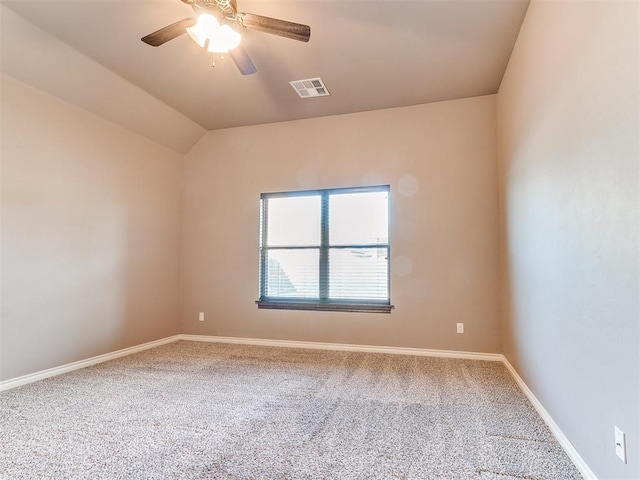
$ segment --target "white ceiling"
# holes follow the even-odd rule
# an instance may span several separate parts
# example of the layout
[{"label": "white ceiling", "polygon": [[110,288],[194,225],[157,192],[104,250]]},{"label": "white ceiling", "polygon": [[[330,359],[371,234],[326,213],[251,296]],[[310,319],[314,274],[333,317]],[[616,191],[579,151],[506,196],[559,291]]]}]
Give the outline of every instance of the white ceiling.
[{"label": "white ceiling", "polygon": [[[178,0],[5,0],[1,2],[22,17],[158,99],[206,129],[212,129],[298,119],[426,103],[496,93],[530,0],[238,0],[238,10],[311,25],[311,42],[303,43],[255,31],[242,30],[242,44],[259,70],[255,75],[242,76],[229,57],[212,69],[210,56],[184,35],[157,48],[144,44],[139,38],[166,25],[193,14],[191,7]],[[289,85],[289,81],[319,76],[323,78],[332,96],[301,100]]]}]

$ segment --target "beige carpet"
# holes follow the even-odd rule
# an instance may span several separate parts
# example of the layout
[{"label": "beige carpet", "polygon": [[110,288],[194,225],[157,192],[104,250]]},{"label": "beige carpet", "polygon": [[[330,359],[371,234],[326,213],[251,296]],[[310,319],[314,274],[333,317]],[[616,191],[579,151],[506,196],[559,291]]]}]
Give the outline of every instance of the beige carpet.
[{"label": "beige carpet", "polygon": [[581,477],[501,363],[361,353],[335,352],[202,343],[182,341],[0,393],[0,479],[284,479],[573,480]]}]

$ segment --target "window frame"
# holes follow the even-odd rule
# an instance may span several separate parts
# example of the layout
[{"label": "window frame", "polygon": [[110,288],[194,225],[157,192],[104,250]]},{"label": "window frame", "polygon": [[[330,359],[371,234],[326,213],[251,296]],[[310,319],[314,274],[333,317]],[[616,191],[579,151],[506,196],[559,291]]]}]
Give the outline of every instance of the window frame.
[{"label": "window frame", "polygon": [[[391,255],[390,236],[390,224],[391,202],[389,185],[368,186],[306,190],[283,192],[262,193],[260,197],[260,231],[259,254],[260,258],[259,289],[259,298],[256,302],[259,309],[302,310],[353,312],[388,313],[394,308],[390,302],[391,291],[390,272],[390,259]],[[329,250],[339,248],[366,248],[387,249],[387,299],[383,300],[363,299],[359,300],[345,299],[329,299]],[[332,195],[342,194],[363,193],[369,192],[386,192],[388,196],[387,209],[387,243],[337,245],[333,246],[329,244],[329,200]],[[320,196],[321,206],[321,237],[319,246],[281,246],[271,247],[267,246],[268,204],[267,200],[271,198],[298,197],[304,196]],[[291,297],[268,297],[264,294],[267,283],[267,254],[270,249],[277,250],[288,249],[293,250],[314,249],[319,251],[319,270],[318,274],[319,286],[319,298],[307,299]]]}]

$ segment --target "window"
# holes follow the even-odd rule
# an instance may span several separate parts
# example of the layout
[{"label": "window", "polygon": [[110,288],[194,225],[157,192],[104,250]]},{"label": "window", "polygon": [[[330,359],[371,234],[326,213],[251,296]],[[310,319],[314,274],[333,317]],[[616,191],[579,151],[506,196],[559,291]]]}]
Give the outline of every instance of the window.
[{"label": "window", "polygon": [[368,187],[261,194],[260,276],[259,299],[257,303],[259,308],[359,311],[389,313],[391,308],[389,296],[389,186]]}]

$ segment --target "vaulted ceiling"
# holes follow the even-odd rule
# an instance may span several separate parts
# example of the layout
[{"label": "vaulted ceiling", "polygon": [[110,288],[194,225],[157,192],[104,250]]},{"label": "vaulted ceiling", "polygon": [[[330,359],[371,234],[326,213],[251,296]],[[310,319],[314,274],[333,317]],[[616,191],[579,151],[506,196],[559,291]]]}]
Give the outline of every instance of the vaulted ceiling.
[{"label": "vaulted ceiling", "polygon": [[[124,81],[134,85],[183,116],[184,128],[214,129],[299,119],[434,102],[496,93],[498,89],[528,5],[527,0],[238,0],[238,10],[311,25],[311,40],[305,43],[242,28],[242,45],[257,66],[257,74],[242,76],[229,57],[211,66],[211,54],[200,48],[185,34],[155,49],[140,41],[141,37],[177,20],[194,15],[192,7],[178,0],[2,0],[12,12],[90,59],[94,68],[99,64]],[[112,92],[91,90],[89,74],[78,65],[59,64],[58,69],[74,69],[71,91],[60,95],[90,110],[96,110],[90,103],[104,101],[94,97],[105,95],[124,109],[135,110],[135,106]],[[25,50],[17,42],[14,47],[3,49],[3,72],[26,81],[44,84],[43,75],[56,76],[55,68],[37,73],[37,63],[26,61]],[[321,76],[332,96],[301,99],[289,85],[290,81]],[[50,88],[64,91],[62,79]],[[83,96],[76,91],[85,87],[92,93]]]}]

